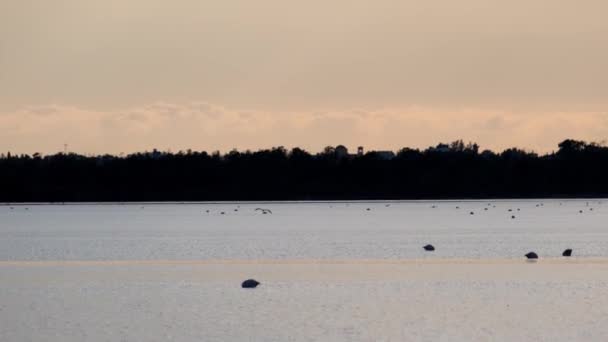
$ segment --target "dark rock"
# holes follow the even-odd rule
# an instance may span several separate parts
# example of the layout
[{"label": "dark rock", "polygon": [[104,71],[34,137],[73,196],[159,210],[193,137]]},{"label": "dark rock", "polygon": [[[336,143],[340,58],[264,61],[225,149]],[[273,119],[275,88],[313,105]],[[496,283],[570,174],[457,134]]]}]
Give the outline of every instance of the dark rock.
[{"label": "dark rock", "polygon": [[257,281],[253,279],[250,279],[243,281],[242,286],[241,284],[242,288],[256,288],[256,287],[261,284]]},{"label": "dark rock", "polygon": [[513,214],[511,217],[511,219],[515,219],[516,218]]},{"label": "dark rock", "polygon": [[435,247],[434,246],[429,244],[430,245],[427,245],[423,247],[425,251],[434,251],[435,249]]},{"label": "dark rock", "polygon": [[534,252],[530,252],[525,255],[527,259],[538,259],[538,255]]},{"label": "dark rock", "polygon": [[573,256],[572,255],[572,249],[566,249],[562,254],[562,256],[567,257]]}]

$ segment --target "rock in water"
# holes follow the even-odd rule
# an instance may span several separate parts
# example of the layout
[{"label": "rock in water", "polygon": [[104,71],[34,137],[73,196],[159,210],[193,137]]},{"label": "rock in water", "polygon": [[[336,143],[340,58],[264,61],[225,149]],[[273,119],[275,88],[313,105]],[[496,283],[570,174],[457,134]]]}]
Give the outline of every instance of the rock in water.
[{"label": "rock in water", "polygon": [[538,255],[534,252],[530,252],[525,255],[527,259],[538,259]]},{"label": "rock in water", "polygon": [[572,254],[572,249],[566,249],[562,254],[562,256],[566,257],[570,257]]},{"label": "rock in water", "polygon": [[247,279],[249,280],[245,280],[242,284],[242,288],[256,288],[260,283],[257,281],[253,279]]},{"label": "rock in water", "polygon": [[433,251],[435,250],[434,246],[429,244],[430,245],[427,245],[423,247],[425,251]]}]

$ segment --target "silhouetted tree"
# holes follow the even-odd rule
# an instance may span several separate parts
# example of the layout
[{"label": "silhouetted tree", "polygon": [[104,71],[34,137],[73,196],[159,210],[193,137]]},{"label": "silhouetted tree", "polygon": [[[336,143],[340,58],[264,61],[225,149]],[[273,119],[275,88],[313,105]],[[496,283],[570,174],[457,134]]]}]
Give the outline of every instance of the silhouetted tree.
[{"label": "silhouetted tree", "polygon": [[191,151],[173,153],[156,150],[123,156],[104,155],[96,156],[84,156],[72,153],[44,156],[38,153],[31,156],[6,154],[0,157],[0,202],[35,201],[125,201],[215,200],[378,199],[528,197],[603,197],[608,195],[608,146],[569,139],[559,143],[557,152],[539,156],[535,153],[513,148],[497,153],[487,150],[480,153],[478,145],[460,140],[423,150],[403,148],[391,159],[382,158],[374,152],[337,158],[333,147],[329,146],[315,156],[298,147],[288,151],[283,147],[254,151],[233,150],[225,154]]}]

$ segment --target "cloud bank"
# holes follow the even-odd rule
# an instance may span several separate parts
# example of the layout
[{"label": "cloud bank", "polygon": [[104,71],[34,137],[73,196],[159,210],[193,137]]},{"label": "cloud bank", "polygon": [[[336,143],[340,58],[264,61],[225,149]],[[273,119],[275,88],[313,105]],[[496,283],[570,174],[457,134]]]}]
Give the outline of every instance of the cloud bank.
[{"label": "cloud bank", "polygon": [[16,153],[54,153],[63,150],[65,143],[72,152],[91,154],[112,153],[127,153],[154,149],[178,151],[187,149],[213,151],[228,151],[234,148],[241,150],[266,148],[274,146],[299,147],[315,152],[328,145],[343,144],[352,149],[360,145],[368,149],[398,149],[404,147],[426,148],[439,142],[447,142],[457,139],[478,142],[483,149],[503,150],[512,146],[547,153],[557,148],[557,143],[567,138],[601,142],[608,137],[608,112],[550,112],[515,112],[511,113],[473,109],[450,111],[419,107],[388,109],[362,109],[282,113],[259,111],[236,110],[204,102],[176,103],[157,102],[148,105],[109,111],[102,111],[63,105],[29,106],[15,111],[0,113],[0,151]]}]

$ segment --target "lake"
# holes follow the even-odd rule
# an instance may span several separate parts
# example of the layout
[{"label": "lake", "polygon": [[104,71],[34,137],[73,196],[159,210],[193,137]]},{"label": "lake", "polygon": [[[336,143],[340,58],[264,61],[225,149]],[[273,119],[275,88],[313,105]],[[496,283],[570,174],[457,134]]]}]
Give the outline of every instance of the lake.
[{"label": "lake", "polygon": [[[577,256],[599,257],[605,255],[608,248],[608,206],[597,200],[544,201],[509,201],[358,203],[170,204],[102,205],[60,205],[0,206],[0,260],[188,260],[259,259],[374,259],[435,258],[519,258],[531,249],[543,255],[559,256],[566,247],[574,248]],[[438,248],[434,254],[425,253],[420,247],[430,242]],[[272,209],[272,214],[262,215],[256,208]]]},{"label": "lake", "polygon": [[[608,328],[604,323],[608,313],[608,207],[603,200],[550,200],[500,201],[473,201],[208,203],[19,205],[0,205],[0,341],[401,341],[405,340],[444,341],[530,340],[535,341],[608,340]],[[255,290],[240,289],[240,281],[252,277],[263,283]],[[525,262],[523,255],[533,249],[542,257],[537,263]],[[560,256],[565,248],[573,248],[575,257],[567,259]],[[437,251],[425,252],[421,247],[430,242]],[[272,210],[266,215],[256,208]]]}]

